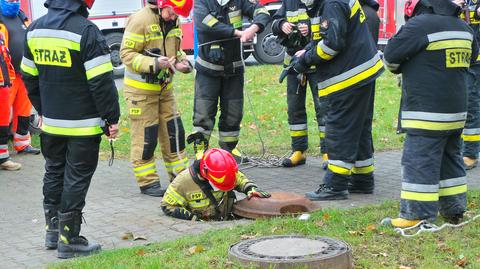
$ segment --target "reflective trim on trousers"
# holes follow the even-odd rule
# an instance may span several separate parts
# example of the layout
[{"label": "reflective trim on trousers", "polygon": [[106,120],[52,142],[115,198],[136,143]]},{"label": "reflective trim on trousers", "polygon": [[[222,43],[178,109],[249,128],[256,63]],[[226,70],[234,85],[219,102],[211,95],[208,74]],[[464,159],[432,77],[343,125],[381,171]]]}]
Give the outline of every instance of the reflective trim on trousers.
[{"label": "reflective trim on trousers", "polygon": [[141,177],[147,175],[152,174],[157,172],[156,165],[154,162],[153,163],[149,163],[141,166],[135,167],[133,168],[134,174],[137,177]]}]

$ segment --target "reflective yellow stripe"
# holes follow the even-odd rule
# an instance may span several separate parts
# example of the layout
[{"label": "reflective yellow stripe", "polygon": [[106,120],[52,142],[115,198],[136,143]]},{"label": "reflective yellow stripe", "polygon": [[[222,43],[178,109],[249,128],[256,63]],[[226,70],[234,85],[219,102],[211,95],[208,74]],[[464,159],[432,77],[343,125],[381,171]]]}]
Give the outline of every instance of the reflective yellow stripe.
[{"label": "reflective yellow stripe", "polygon": [[476,61],[480,61],[480,55],[479,53],[476,59]]},{"label": "reflective yellow stripe", "polygon": [[361,8],[360,4],[358,0],[356,0],[354,4],[351,8],[351,12],[350,17],[351,19]]},{"label": "reflective yellow stripe", "polygon": [[24,72],[33,76],[38,76],[38,70],[37,68],[33,68],[26,65],[22,62],[21,65],[21,70]]},{"label": "reflective yellow stripe", "polygon": [[183,197],[170,185],[167,189],[166,194],[172,195],[170,196],[178,203],[183,206],[186,206],[187,204],[187,200]]},{"label": "reflective yellow stripe", "polygon": [[109,63],[105,63],[101,65],[95,67],[87,71],[86,72],[87,80],[89,80],[99,75],[113,71],[113,67],[110,61]]},{"label": "reflective yellow stripe", "polygon": [[153,163],[149,163],[141,166],[135,167],[133,168],[134,174],[136,177],[140,177],[154,173],[158,172],[157,171],[156,169],[156,165],[153,161]]},{"label": "reflective yellow stripe", "polygon": [[182,33],[181,29],[177,28],[175,29],[170,30],[168,34],[167,33],[167,38],[170,37],[182,37]]},{"label": "reflective yellow stripe", "polygon": [[138,171],[146,169],[151,167],[155,167],[157,165],[154,163],[149,163],[141,166],[135,167],[133,169],[134,171]]},{"label": "reflective yellow stripe", "polygon": [[383,68],[383,64],[381,60],[375,64],[375,65],[364,71],[345,80],[341,82],[340,82],[319,90],[319,96],[325,96],[337,91],[347,88],[356,84],[359,82],[364,80],[374,75]]},{"label": "reflective yellow stripe", "polygon": [[307,136],[308,134],[307,130],[292,131],[291,129],[290,134],[290,136],[294,137]]},{"label": "reflective yellow stripe", "polygon": [[467,185],[462,185],[458,186],[445,188],[440,188],[439,191],[439,196],[448,196],[461,194],[467,192]]},{"label": "reflective yellow stripe", "polygon": [[471,49],[471,44],[472,42],[468,40],[460,40],[456,39],[458,40],[445,40],[432,42],[427,46],[427,50],[439,50],[451,48],[460,48]]},{"label": "reflective yellow stripe", "polygon": [[362,167],[353,167],[352,169],[352,173],[355,174],[368,174],[374,172],[374,166],[372,165],[368,165],[370,166]]},{"label": "reflective yellow stripe", "polygon": [[144,41],[144,35],[138,34],[127,32],[125,32],[124,35],[124,39],[129,39],[134,41],[143,43]]},{"label": "reflective yellow stripe", "polygon": [[135,173],[136,178],[137,177],[140,177],[151,174],[156,173],[157,169],[156,171],[156,168],[152,168],[152,169],[144,171],[145,172]]},{"label": "reflective yellow stripe", "polygon": [[325,133],[324,132],[320,132],[319,135],[320,138],[325,138]]},{"label": "reflective yellow stripe", "polygon": [[80,43],[75,42],[70,40],[58,38],[46,38],[36,37],[28,40],[28,45],[31,50],[32,50],[32,54],[35,54],[33,50],[37,48],[44,48],[61,47],[66,48],[71,50],[80,51]]},{"label": "reflective yellow stripe", "polygon": [[351,175],[351,170],[343,167],[337,166],[333,164],[329,163],[328,165],[328,169],[337,174],[346,175]]},{"label": "reflective yellow stripe", "polygon": [[235,142],[239,140],[239,138],[238,137],[228,136],[223,136],[219,138],[220,141],[225,142]]},{"label": "reflective yellow stripe", "polygon": [[464,141],[466,141],[473,142],[480,141],[480,135],[468,135],[462,134],[462,137]]},{"label": "reflective yellow stripe", "polygon": [[401,191],[401,199],[419,201],[430,202],[434,202],[439,200],[439,194],[437,193],[422,193],[406,191]]},{"label": "reflective yellow stripe", "polygon": [[163,36],[161,35],[148,35],[144,38],[146,38],[146,42],[148,42],[158,40],[163,40]]},{"label": "reflective yellow stripe", "polygon": [[202,208],[206,207],[210,205],[210,203],[209,199],[200,199],[202,200],[189,201],[188,204],[190,208],[195,209]]},{"label": "reflective yellow stripe", "polygon": [[335,56],[330,55],[323,51],[323,49],[319,46],[317,46],[317,50],[316,51],[318,56],[323,59],[326,60],[330,60]]},{"label": "reflective yellow stripe", "polygon": [[465,124],[465,121],[447,122],[433,122],[417,120],[401,120],[401,124],[402,128],[412,128],[430,130],[440,131],[445,130],[451,130],[463,128]]},{"label": "reflective yellow stripe", "polygon": [[51,134],[61,135],[72,136],[89,136],[102,134],[103,132],[100,126],[84,127],[71,128],[65,127],[60,127],[50,126],[44,123],[43,122],[41,129],[45,132]]},{"label": "reflective yellow stripe", "polygon": [[141,60],[146,56],[140,55],[136,55],[138,56],[135,56],[132,64],[132,68],[136,71],[138,71],[141,65]]},{"label": "reflective yellow stripe", "polygon": [[[132,79],[125,77],[124,80],[124,84],[138,89],[156,91],[160,91],[162,88],[162,86],[158,84],[148,84],[150,83],[136,81]],[[173,84],[171,83],[169,83],[166,88],[165,90],[170,90],[173,86]]]}]

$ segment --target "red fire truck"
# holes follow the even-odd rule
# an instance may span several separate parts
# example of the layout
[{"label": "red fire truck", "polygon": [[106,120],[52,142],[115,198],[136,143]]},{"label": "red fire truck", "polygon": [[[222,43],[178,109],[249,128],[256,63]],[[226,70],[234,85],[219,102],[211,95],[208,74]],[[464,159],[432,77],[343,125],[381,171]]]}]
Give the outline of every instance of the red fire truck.
[{"label": "red fire truck", "polygon": [[[111,50],[112,62],[114,66],[116,75],[123,73],[123,67],[119,55],[119,50],[122,38],[126,18],[132,13],[142,8],[145,4],[145,0],[96,0],[95,4],[90,13],[89,19],[93,21],[100,29],[105,34],[107,42]],[[244,48],[244,56],[245,58],[252,54],[259,63],[272,64],[279,63],[283,61],[284,48],[276,42],[276,38],[272,35],[270,25],[266,27],[265,31],[258,35],[253,43],[247,44]],[[397,16],[397,14],[403,14],[403,5],[405,0],[378,0],[380,5],[379,15],[381,19],[380,33],[380,39],[379,44],[384,45],[389,38],[397,31],[399,25],[403,24],[403,15]],[[21,0],[22,10],[33,20],[45,14],[48,10],[43,6],[44,0]],[[193,24],[191,16],[187,18],[181,18],[183,34],[183,50],[192,51],[194,46],[193,33]],[[281,0],[259,0],[268,10],[272,16],[281,6]]]}]

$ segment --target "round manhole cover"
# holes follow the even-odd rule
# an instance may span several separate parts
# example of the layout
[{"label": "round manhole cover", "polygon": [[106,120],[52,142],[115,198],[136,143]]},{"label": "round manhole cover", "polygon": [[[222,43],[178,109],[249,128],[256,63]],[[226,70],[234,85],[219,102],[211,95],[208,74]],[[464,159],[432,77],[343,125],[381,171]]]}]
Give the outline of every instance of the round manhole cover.
[{"label": "round manhole cover", "polygon": [[231,246],[229,250],[229,257],[240,262],[240,263],[259,268],[310,268],[349,269],[353,268],[353,263],[351,251],[351,247],[343,241],[325,237],[307,238],[303,236],[292,236],[285,235],[281,236],[269,236],[246,240],[237,243]]}]

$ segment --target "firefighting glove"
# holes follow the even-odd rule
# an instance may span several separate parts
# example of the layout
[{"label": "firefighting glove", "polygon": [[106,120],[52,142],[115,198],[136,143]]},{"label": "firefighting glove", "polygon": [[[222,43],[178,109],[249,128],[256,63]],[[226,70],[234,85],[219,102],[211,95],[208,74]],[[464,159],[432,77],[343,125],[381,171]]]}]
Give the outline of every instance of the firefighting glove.
[{"label": "firefighting glove", "polygon": [[188,210],[184,208],[176,208],[171,212],[171,216],[179,219],[190,220],[193,218],[194,218],[194,214],[193,214]]},{"label": "firefighting glove", "polygon": [[221,45],[215,44],[210,46],[209,59],[216,63],[223,63],[224,57],[223,52],[220,46]]},{"label": "firefighting glove", "polygon": [[264,198],[268,198],[271,196],[270,193],[266,192],[267,191],[260,190],[255,187],[249,187],[247,191],[246,190],[247,199],[249,200],[253,197]]},{"label": "firefighting glove", "polygon": [[284,68],[279,77],[279,83],[283,83],[284,79],[290,74],[295,73],[294,69],[293,71],[293,67],[294,66],[290,65],[285,68]]},{"label": "firefighting glove", "polygon": [[293,57],[291,63],[295,72],[299,73],[297,74],[302,74],[308,71],[309,67],[305,62],[305,54],[301,57]]}]

